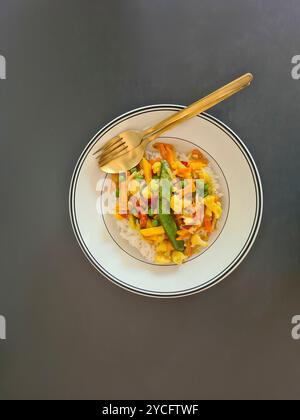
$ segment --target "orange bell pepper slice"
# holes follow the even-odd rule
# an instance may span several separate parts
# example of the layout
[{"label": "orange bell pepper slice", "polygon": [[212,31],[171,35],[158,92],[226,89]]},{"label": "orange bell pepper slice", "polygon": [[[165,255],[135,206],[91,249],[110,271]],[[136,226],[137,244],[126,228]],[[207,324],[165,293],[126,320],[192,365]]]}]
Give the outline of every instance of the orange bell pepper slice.
[{"label": "orange bell pepper slice", "polygon": [[175,166],[175,154],[173,146],[169,144],[163,143],[156,143],[154,146],[160,153],[163,159],[167,161],[171,167],[172,168],[176,167]]},{"label": "orange bell pepper slice", "polygon": [[191,153],[191,159],[197,161],[199,161],[207,165],[208,164],[208,160],[207,159],[198,149],[193,149]]},{"label": "orange bell pepper slice", "polygon": [[191,178],[191,169],[187,167],[183,168],[178,168],[176,171],[176,175],[177,175],[182,178]]}]

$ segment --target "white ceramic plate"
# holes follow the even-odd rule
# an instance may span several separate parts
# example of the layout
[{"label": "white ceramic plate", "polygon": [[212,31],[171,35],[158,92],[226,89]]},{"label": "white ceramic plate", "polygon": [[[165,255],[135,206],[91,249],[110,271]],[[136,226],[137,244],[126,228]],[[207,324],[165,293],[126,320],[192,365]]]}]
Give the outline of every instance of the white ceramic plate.
[{"label": "white ceramic plate", "polygon": [[184,152],[196,147],[200,148],[208,158],[218,179],[223,196],[222,200],[223,212],[218,229],[210,240],[210,245],[205,251],[189,260],[181,266],[160,266],[144,261],[137,250],[133,249],[119,236],[113,216],[99,214],[99,202],[105,174],[101,173],[92,154],[99,146],[99,142],[104,142],[120,132],[131,128],[142,129],[155,123],[184,107],[177,105],[156,105],[136,109],[117,118],[101,129],[88,144],[78,161],[72,178],[70,190],[70,216],[75,235],[88,260],[107,278],[122,287],[140,294],[157,297],[176,297],[188,295],[205,290],[227,277],[243,260],[252,246],[257,235],[262,218],[263,198],[260,177],[253,159],[245,146],[235,133],[217,119],[207,114],[202,114],[173,129],[166,134],[164,140],[175,145],[176,149]]}]

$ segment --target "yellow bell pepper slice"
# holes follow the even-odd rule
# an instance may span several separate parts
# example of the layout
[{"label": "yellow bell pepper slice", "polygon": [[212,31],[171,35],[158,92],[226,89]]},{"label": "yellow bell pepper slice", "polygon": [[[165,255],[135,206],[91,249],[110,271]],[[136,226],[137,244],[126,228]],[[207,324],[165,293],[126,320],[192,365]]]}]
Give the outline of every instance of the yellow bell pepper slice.
[{"label": "yellow bell pepper slice", "polygon": [[144,158],[143,158],[141,162],[141,166],[144,172],[144,176],[147,183],[148,185],[151,181],[152,177],[152,166],[148,160]]},{"label": "yellow bell pepper slice", "polygon": [[147,237],[152,236],[161,235],[165,233],[163,226],[157,226],[159,227],[154,227],[143,229],[140,230],[140,232],[143,236]]}]

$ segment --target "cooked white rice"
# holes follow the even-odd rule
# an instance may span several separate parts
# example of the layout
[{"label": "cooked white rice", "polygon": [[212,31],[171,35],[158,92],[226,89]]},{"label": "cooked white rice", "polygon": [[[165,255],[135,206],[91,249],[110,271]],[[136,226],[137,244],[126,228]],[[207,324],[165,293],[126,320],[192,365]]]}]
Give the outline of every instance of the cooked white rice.
[{"label": "cooked white rice", "polygon": [[148,261],[153,262],[155,258],[155,246],[147,242],[143,239],[138,231],[131,228],[128,219],[123,220],[117,220],[117,224],[119,228],[120,236],[126,240],[127,240],[130,245],[135,248],[139,250],[140,254]]},{"label": "cooked white rice", "polygon": [[222,195],[220,192],[220,187],[218,181],[218,175],[217,177],[213,170],[210,163],[209,162],[206,168],[204,169],[211,178],[212,184],[212,193],[219,196],[221,199]]}]

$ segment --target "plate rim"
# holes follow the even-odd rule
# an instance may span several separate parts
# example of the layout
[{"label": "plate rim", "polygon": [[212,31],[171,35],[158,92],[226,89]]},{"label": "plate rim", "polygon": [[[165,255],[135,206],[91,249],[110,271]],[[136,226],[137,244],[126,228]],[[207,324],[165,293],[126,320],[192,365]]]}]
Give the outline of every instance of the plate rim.
[{"label": "plate rim", "polygon": [[75,209],[73,205],[73,199],[75,198],[76,184],[74,189],[74,181],[76,177],[80,172],[80,164],[83,158],[99,138],[104,135],[107,130],[115,126],[127,117],[141,114],[141,111],[164,111],[162,110],[174,111],[186,108],[184,105],[172,104],[155,104],[136,108],[126,112],[118,116],[99,129],[95,134],[88,142],[81,153],[76,163],[71,179],[69,191],[69,214],[72,228],[77,241],[85,256],[95,269],[110,281],[123,289],[136,294],[149,297],[160,298],[178,298],[188,296],[205,291],[221,282],[226,278],[241,264],[252,248],[258,234],[260,228],[263,215],[263,187],[258,169],[253,157],[247,147],[237,134],[229,127],[217,118],[205,112],[197,115],[196,117],[203,118],[217,125],[230,136],[240,149],[254,174],[253,178],[257,188],[257,195],[258,212],[253,224],[253,230],[240,252],[243,255],[239,255],[228,265],[229,269],[223,275],[207,284],[198,286],[190,290],[177,292],[159,292],[143,291],[138,289],[133,286],[123,284],[117,279],[109,273],[98,263],[96,264],[91,256],[86,249],[86,247],[77,231],[74,215],[76,215]]}]

